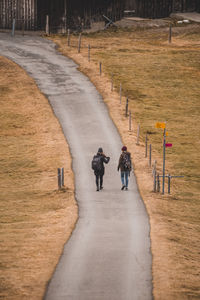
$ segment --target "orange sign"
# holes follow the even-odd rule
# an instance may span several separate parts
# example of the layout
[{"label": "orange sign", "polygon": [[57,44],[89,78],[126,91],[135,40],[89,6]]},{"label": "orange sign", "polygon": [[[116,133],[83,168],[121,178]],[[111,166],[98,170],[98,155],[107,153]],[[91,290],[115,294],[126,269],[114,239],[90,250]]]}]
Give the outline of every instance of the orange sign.
[{"label": "orange sign", "polygon": [[165,129],[166,127],[166,123],[162,122],[157,122],[155,125],[156,129],[157,128]]}]

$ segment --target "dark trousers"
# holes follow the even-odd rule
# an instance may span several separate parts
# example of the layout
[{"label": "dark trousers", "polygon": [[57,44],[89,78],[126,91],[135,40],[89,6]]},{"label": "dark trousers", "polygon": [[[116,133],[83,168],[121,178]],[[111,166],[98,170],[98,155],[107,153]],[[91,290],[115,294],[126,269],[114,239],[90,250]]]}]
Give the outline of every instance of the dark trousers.
[{"label": "dark trousers", "polygon": [[95,174],[96,176],[96,186],[98,187],[102,187],[103,183],[103,174]]}]

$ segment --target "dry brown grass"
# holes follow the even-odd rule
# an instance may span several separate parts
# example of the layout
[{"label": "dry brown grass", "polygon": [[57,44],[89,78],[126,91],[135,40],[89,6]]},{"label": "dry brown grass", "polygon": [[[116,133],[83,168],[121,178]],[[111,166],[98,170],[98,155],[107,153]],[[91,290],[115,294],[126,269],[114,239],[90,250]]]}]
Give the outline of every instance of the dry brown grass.
[{"label": "dry brown grass", "polygon": [[[199,228],[199,217],[200,209],[199,205],[200,185],[199,179],[200,161],[199,149],[200,99],[199,89],[200,83],[200,26],[196,25],[174,28],[173,42],[169,45],[167,41],[168,37],[168,28],[154,29],[132,29],[102,32],[83,36],[81,54],[77,53],[78,38],[75,34],[71,38],[71,47],[67,47],[66,37],[53,37],[54,41],[59,45],[62,52],[76,61],[80,66],[80,70],[89,76],[92,81],[103,96],[107,104],[112,118],[118,128],[124,142],[132,152],[139,188],[147,208],[150,217],[153,260],[153,279],[155,299],[200,299],[200,274],[199,263],[200,259]],[[173,144],[172,148],[167,150],[167,161],[166,166],[167,172],[177,175],[184,175],[184,179],[172,179],[172,194],[163,196],[152,192],[153,181],[148,162],[144,157],[144,136],[147,131],[151,133],[148,138],[153,148],[153,160],[157,158],[160,174],[162,170],[162,132],[154,127],[157,121],[166,121],[169,134],[167,141]],[[128,120],[124,117],[125,97],[129,96],[133,116],[134,131],[128,132]],[[140,146],[136,146],[136,131],[138,122],[141,126],[141,139]],[[124,95],[121,107],[119,103],[119,87],[121,81]],[[111,73],[114,73],[114,81],[115,91],[111,92],[110,83]],[[89,43],[91,47],[91,60],[88,64],[87,47]],[[103,75],[99,76],[98,65],[101,60],[103,68]]]},{"label": "dry brown grass", "polygon": [[[27,299],[42,299],[47,282],[50,278],[61,254],[64,244],[70,236],[77,218],[77,208],[74,198],[73,175],[71,168],[71,162],[69,150],[59,124],[54,115],[46,98],[40,93],[35,84],[19,66],[0,56],[0,103],[1,107],[0,118],[1,132],[0,141],[0,211],[0,235],[1,239],[0,258],[0,298],[8,300]],[[65,167],[66,188],[61,191],[57,190],[57,167]]]}]

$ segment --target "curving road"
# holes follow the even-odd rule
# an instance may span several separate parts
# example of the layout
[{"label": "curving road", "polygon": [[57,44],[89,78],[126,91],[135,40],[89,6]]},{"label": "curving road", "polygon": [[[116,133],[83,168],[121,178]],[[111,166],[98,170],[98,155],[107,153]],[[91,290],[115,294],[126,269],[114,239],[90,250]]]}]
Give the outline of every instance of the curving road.
[{"label": "curving road", "polygon": [[[21,36],[12,37],[4,33],[0,33],[0,55],[4,55],[14,61],[26,70],[35,80],[41,91],[47,96],[56,116],[59,120],[70,147],[73,160],[73,168],[75,175],[76,197],[79,207],[79,219],[76,227],[69,241],[65,246],[63,254],[47,289],[45,297],[46,300],[119,300],[152,299],[152,281],[151,268],[152,260],[150,246],[150,227],[148,217],[143,202],[140,197],[134,176],[131,177],[129,191],[120,191],[121,186],[119,174],[116,169],[122,143],[118,132],[109,117],[107,109],[101,97],[88,79],[77,70],[76,64],[56,51],[56,47],[53,43],[39,37]],[[105,153],[111,157],[111,161],[106,167],[106,173],[104,177],[104,191],[96,192],[93,172],[90,167],[91,159],[99,146],[103,147]]]}]

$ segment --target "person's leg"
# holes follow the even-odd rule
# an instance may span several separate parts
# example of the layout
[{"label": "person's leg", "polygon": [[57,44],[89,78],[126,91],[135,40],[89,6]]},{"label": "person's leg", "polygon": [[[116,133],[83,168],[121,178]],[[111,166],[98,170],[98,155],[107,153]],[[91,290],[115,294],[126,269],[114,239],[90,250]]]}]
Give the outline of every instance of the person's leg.
[{"label": "person's leg", "polygon": [[103,175],[100,175],[100,189],[103,189]]},{"label": "person's leg", "polygon": [[100,175],[96,174],[96,183],[97,191],[99,191],[99,176]]},{"label": "person's leg", "polygon": [[126,189],[128,189],[128,181],[129,171],[126,171],[125,174],[125,181]]},{"label": "person's leg", "polygon": [[121,176],[122,188],[121,187],[122,191],[125,187],[124,182],[124,178],[125,172],[123,171],[121,171]]}]

